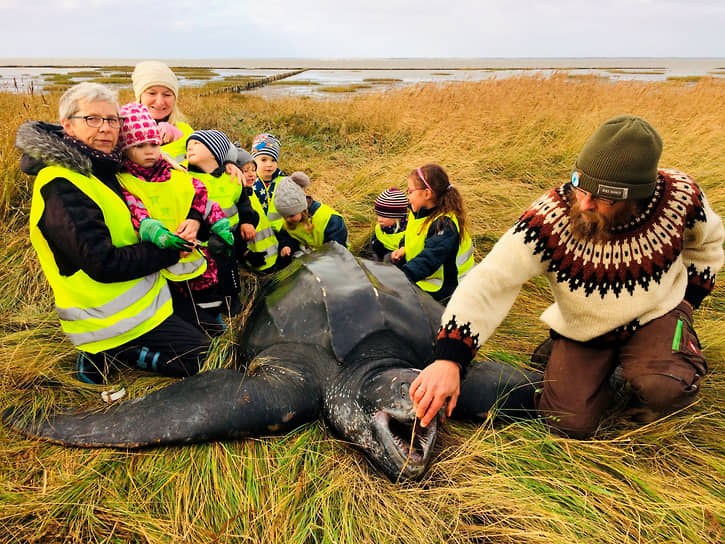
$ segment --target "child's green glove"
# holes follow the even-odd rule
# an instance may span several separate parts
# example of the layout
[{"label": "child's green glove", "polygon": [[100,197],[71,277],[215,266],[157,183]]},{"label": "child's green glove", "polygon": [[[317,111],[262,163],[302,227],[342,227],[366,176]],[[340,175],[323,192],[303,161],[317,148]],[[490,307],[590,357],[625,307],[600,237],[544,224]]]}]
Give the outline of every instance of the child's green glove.
[{"label": "child's green glove", "polygon": [[160,221],[151,218],[147,218],[141,221],[139,228],[139,237],[141,241],[151,242],[163,249],[174,249],[182,251],[193,251],[193,245],[182,238],[170,232]]},{"label": "child's green glove", "polygon": [[230,223],[229,219],[225,217],[212,224],[211,228],[211,232],[218,235],[221,238],[229,245],[232,246],[234,245],[234,237],[231,231]]}]

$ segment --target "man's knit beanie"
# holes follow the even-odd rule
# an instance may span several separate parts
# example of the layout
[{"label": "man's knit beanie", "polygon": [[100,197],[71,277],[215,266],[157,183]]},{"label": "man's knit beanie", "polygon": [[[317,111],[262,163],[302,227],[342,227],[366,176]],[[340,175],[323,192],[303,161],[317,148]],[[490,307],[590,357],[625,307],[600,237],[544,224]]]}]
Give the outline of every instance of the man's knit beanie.
[{"label": "man's knit beanie", "polygon": [[132,74],[132,81],[135,97],[138,102],[142,93],[149,88],[155,86],[162,86],[167,88],[172,91],[175,97],[178,97],[179,82],[177,78],[171,69],[164,63],[157,61],[143,61],[136,65]]},{"label": "man's knit beanie", "polygon": [[279,214],[283,217],[288,217],[307,210],[307,198],[303,189],[310,185],[310,180],[308,176],[302,172],[298,171],[280,180],[276,185],[273,197],[274,206]]},{"label": "man's knit beanie", "polygon": [[236,149],[232,144],[228,137],[222,132],[218,130],[199,130],[192,133],[187,140],[187,147],[189,141],[194,140],[199,141],[207,147],[213,155],[219,166],[224,165],[226,161],[230,160],[234,162],[237,154]]},{"label": "man's knit beanie", "polygon": [[376,199],[374,205],[375,213],[379,216],[388,218],[399,219],[406,217],[408,210],[408,202],[406,196],[400,189],[392,187],[382,192]]},{"label": "man's knit beanie", "polygon": [[255,137],[252,144],[252,154],[254,158],[260,155],[266,155],[272,157],[275,161],[279,161],[279,155],[281,147],[280,141],[272,135],[267,133],[262,133]]},{"label": "man's knit beanie", "polygon": [[591,193],[596,196],[618,200],[636,200],[650,197],[654,191],[658,174],[658,163],[662,150],[662,141],[659,135],[647,121],[639,117],[631,115],[621,115],[608,120],[599,127],[584,145],[575,163],[571,182],[574,187],[578,187]]},{"label": "man's knit beanie", "polygon": [[133,146],[145,143],[161,144],[160,131],[157,124],[154,120],[146,106],[138,103],[131,103],[123,105],[119,109],[119,115],[124,119],[119,132],[119,147],[123,150]]}]

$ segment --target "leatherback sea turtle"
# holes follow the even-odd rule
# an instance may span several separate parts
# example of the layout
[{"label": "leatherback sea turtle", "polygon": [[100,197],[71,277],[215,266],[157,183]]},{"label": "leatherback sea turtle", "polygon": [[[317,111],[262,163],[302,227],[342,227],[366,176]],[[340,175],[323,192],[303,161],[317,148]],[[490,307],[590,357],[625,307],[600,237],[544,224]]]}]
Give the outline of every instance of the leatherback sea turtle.
[{"label": "leatherback sea turtle", "polygon": [[[336,435],[363,449],[371,461],[390,478],[420,478],[429,463],[437,431],[436,420],[424,429],[414,424],[415,416],[407,388],[420,369],[431,361],[433,341],[443,307],[410,283],[395,266],[357,258],[335,243],[300,259],[270,278],[239,339],[243,370],[221,369],[206,371],[140,397],[113,405],[108,410],[31,418],[20,417],[22,410],[8,409],[3,416],[7,423],[25,435],[65,445],[87,447],[135,448],[257,436],[287,431],[321,416]],[[527,412],[532,408],[535,373],[525,373],[502,363],[488,362],[473,366],[462,386],[457,416],[478,419],[497,404],[501,413]]]}]

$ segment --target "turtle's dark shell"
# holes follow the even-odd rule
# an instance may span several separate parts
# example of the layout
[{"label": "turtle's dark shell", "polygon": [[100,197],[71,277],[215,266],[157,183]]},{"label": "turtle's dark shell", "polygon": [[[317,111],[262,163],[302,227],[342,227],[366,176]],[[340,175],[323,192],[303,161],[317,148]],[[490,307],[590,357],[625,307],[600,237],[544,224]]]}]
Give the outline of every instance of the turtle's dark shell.
[{"label": "turtle's dark shell", "polygon": [[330,350],[341,364],[351,364],[348,356],[363,340],[379,332],[390,332],[411,347],[422,366],[431,359],[433,342],[443,309],[436,301],[409,282],[397,268],[388,264],[357,259],[339,244],[331,244],[322,251],[302,257],[273,278],[263,289],[264,293],[250,319],[239,343],[243,348],[246,359],[251,360],[266,348],[282,342],[320,346]]}]

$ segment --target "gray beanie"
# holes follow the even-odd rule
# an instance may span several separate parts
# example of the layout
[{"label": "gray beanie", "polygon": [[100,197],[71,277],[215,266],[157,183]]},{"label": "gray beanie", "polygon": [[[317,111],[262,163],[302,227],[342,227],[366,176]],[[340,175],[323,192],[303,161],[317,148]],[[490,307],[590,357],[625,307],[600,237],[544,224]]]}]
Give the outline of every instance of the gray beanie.
[{"label": "gray beanie", "polygon": [[255,162],[251,154],[247,151],[239,146],[239,145],[236,141],[234,145],[236,149],[236,158],[235,163],[240,169],[247,164]]},{"label": "gray beanie", "polygon": [[658,163],[662,150],[662,141],[659,135],[649,123],[640,117],[629,115],[621,115],[604,122],[585,143],[575,163],[571,181],[572,185],[587,191],[596,196],[618,200],[636,200],[650,197],[654,191],[658,175]]},{"label": "gray beanie", "polygon": [[275,186],[273,198],[274,205],[278,213],[283,217],[291,216],[306,210],[308,206],[304,188],[310,186],[310,180],[308,176],[302,172],[298,171],[280,180]]}]

